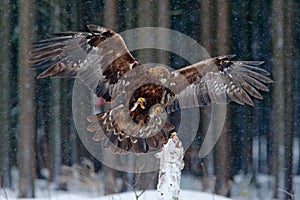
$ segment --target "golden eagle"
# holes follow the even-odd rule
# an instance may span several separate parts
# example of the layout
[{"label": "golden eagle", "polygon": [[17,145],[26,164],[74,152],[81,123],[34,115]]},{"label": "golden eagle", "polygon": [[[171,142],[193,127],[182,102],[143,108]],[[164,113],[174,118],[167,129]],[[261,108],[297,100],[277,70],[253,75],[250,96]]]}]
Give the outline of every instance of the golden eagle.
[{"label": "golden eagle", "polygon": [[258,61],[232,61],[233,55],[225,55],[207,59],[178,70],[171,71],[163,66],[147,67],[139,63],[130,53],[120,35],[109,29],[95,25],[88,25],[89,32],[68,32],[54,33],[52,38],[32,43],[35,48],[32,52],[29,61],[34,63],[32,68],[45,69],[37,78],[54,77],[65,77],[78,78],[99,97],[103,97],[107,102],[111,103],[111,109],[95,115],[88,117],[90,123],[88,130],[95,133],[93,139],[97,141],[105,139],[110,141],[115,153],[125,153],[132,150],[137,153],[145,153],[150,149],[158,149],[167,139],[174,126],[168,119],[169,114],[179,109],[216,103],[227,103],[231,100],[240,104],[247,104],[253,106],[253,102],[250,97],[263,99],[259,91],[269,91],[265,84],[272,82],[267,71],[258,67],[264,62]]}]

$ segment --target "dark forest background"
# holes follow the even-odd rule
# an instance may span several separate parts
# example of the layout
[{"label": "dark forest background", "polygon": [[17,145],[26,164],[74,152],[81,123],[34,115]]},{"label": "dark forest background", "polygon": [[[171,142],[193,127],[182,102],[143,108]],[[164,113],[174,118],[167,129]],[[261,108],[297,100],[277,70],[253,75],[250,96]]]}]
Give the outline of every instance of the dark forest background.
[{"label": "dark forest background", "polygon": [[[60,182],[61,166],[69,166],[80,163],[87,158],[93,162],[95,171],[104,172],[105,194],[130,190],[129,184],[134,184],[135,175],[128,175],[103,166],[86,151],[77,134],[72,115],[72,89],[74,80],[62,79],[36,79],[37,72],[31,69],[26,59],[31,48],[31,42],[48,37],[47,33],[62,31],[86,31],[86,24],[92,23],[108,27],[118,32],[140,27],[163,27],[178,31],[191,37],[204,47],[211,56],[223,54],[237,54],[236,60],[265,60],[264,68],[269,70],[274,81],[268,93],[263,93],[264,100],[255,102],[255,107],[243,106],[232,103],[228,106],[227,122],[220,140],[214,150],[207,158],[200,160],[198,153],[202,140],[207,121],[205,117],[201,120],[198,136],[186,153],[184,174],[195,176],[202,180],[205,191],[209,186],[209,180],[215,179],[214,192],[221,195],[230,196],[230,187],[234,176],[240,174],[251,175],[253,183],[258,173],[274,176],[273,198],[291,199],[289,194],[294,194],[293,177],[300,174],[299,141],[300,127],[300,95],[298,86],[300,79],[300,2],[296,0],[242,0],[188,0],[184,1],[174,0],[136,0],[122,0],[118,1],[104,0],[87,1],[81,0],[43,0],[39,1],[29,0],[0,0],[0,86],[1,90],[0,115],[0,177],[1,187],[17,187],[19,197],[33,197],[35,193],[33,186],[36,178],[42,178],[62,189],[68,189]],[[161,57],[155,50],[151,52],[147,51],[132,52],[141,61],[162,62],[173,68],[178,68],[187,64],[184,60],[174,55]],[[153,173],[138,175],[139,182],[136,187],[140,189],[156,187]],[[13,184],[11,171],[16,166],[19,173],[18,186]],[[120,190],[116,185],[116,177],[121,177],[124,183]],[[49,176],[44,175],[41,169],[48,169]],[[208,113],[210,109],[202,108],[202,114]],[[279,188],[286,192],[280,192]]]}]

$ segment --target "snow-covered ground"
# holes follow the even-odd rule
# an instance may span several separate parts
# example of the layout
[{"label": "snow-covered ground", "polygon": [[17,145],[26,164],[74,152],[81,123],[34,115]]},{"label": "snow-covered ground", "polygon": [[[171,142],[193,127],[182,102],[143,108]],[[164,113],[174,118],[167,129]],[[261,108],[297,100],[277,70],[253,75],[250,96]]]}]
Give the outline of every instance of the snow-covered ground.
[{"label": "snow-covered ground", "polygon": [[[68,182],[68,191],[55,190],[55,186],[46,182],[48,181],[39,179],[34,182],[36,187],[35,192],[36,196],[35,200],[83,200],[87,199],[100,200],[125,200],[129,199],[132,200],[136,199],[133,192],[120,193],[115,195],[104,196],[103,174],[95,174],[95,177],[89,181],[85,180],[83,183],[82,180],[75,177]],[[231,184],[231,198],[237,200],[272,200],[272,198],[274,187],[274,179],[270,176],[261,174],[257,174],[255,177],[250,175],[241,175],[235,176],[233,181]],[[209,176],[210,182],[208,188],[203,189],[202,179],[188,174],[183,174],[181,178],[181,194],[182,200],[199,200],[197,199],[206,200],[224,200],[229,199],[213,194],[214,182],[214,178]],[[15,200],[17,196],[16,189],[13,190],[0,188],[0,200]],[[154,190],[148,190],[137,200],[146,200],[157,199],[157,192]],[[294,199],[299,199],[300,195],[300,177],[294,177]],[[17,188],[17,180],[15,176],[14,181],[13,188]],[[122,184],[122,179],[118,178],[117,181],[120,187]],[[279,189],[279,191],[284,192],[284,191]]]},{"label": "snow-covered ground", "polygon": [[[181,196],[182,200],[225,200],[229,200],[229,198],[227,198],[220,196],[212,194],[194,191],[188,190],[182,190],[181,192]],[[134,193],[130,192],[126,193],[122,193],[120,194],[107,196],[99,198],[98,200],[133,200],[136,198],[135,197]],[[148,190],[139,198],[142,200],[157,200],[158,198],[158,193],[154,190]]]},{"label": "snow-covered ground", "polygon": [[[59,192],[57,193],[49,195],[51,196],[46,196],[40,197],[33,199],[25,199],[28,200],[81,200],[89,199],[96,200],[132,200],[136,199],[135,194],[132,192],[119,193],[119,194],[105,196],[99,197],[92,197],[81,194],[75,194],[63,192]],[[206,200],[231,200],[228,198],[212,194],[194,191],[188,190],[182,190],[181,193],[182,200],[194,200],[192,199],[199,200],[197,199]],[[139,200],[154,200],[158,199],[158,194],[156,190],[148,190],[142,194],[143,195],[139,197]],[[7,193],[7,198],[3,196],[0,197],[0,200],[6,200],[4,199],[12,200],[17,198],[10,192]],[[137,191],[137,194],[139,194],[139,191]]]}]

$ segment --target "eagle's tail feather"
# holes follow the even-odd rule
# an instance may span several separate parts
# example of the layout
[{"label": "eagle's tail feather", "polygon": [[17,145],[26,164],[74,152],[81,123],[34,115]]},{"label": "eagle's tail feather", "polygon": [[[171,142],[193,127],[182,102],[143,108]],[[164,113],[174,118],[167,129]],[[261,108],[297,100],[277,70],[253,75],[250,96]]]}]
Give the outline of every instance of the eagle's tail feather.
[{"label": "eagle's tail feather", "polygon": [[155,135],[146,138],[129,136],[124,134],[119,128],[114,119],[112,114],[112,110],[110,110],[105,112],[90,116],[86,119],[92,123],[86,129],[91,132],[96,132],[92,138],[95,141],[103,141],[103,148],[110,148],[114,151],[112,152],[121,154],[128,153],[132,150],[136,153],[140,154],[148,152],[150,150],[156,150],[160,148],[163,144],[167,142],[170,131],[175,128],[170,122],[166,122],[165,126]]}]

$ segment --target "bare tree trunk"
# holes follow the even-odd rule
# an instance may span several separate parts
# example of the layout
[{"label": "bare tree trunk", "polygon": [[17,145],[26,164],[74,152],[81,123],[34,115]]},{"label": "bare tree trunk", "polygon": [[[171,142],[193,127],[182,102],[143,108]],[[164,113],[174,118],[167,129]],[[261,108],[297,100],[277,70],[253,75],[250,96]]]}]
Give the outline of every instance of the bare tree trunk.
[{"label": "bare tree trunk", "polygon": [[[230,188],[229,182],[230,174],[230,166],[229,143],[229,139],[228,124],[225,120],[225,122],[222,133],[220,137],[216,146],[215,157],[216,182],[215,187],[215,192],[224,196],[229,196]],[[217,21],[217,50],[219,55],[228,54],[229,44],[229,12],[228,10],[229,6],[229,2],[226,0],[218,0],[217,3],[218,16]]]},{"label": "bare tree trunk", "polygon": [[[123,16],[125,16],[125,31],[136,27],[136,23],[135,25],[136,19],[136,13],[134,12],[135,8],[136,1],[134,0],[125,0],[123,6],[124,11]],[[121,192],[126,191],[129,189],[132,189],[132,185],[133,187],[135,183],[135,173],[130,173],[122,172],[122,187]],[[128,159],[130,164],[128,167],[129,170],[134,171],[135,161],[134,155],[131,155]]]},{"label": "bare tree trunk", "polygon": [[[295,130],[296,130],[300,130],[300,90],[296,90],[294,91],[295,97],[295,123]],[[294,7],[299,9],[294,9],[297,11],[293,14],[295,15],[295,19],[300,19],[300,14],[299,10],[300,6],[300,2],[294,2]],[[295,82],[298,83],[300,82],[300,69],[299,67],[295,67]],[[297,156],[298,158],[296,173],[298,175],[300,175],[300,154]],[[299,41],[297,46],[296,44],[295,53],[295,55],[299,55],[300,54]],[[295,29],[295,37],[300,31],[299,26],[296,26]],[[300,137],[300,131],[298,131],[296,135],[294,136],[299,137]],[[300,144],[299,142],[296,148],[299,148],[300,150]],[[298,65],[296,63],[295,66],[298,66],[299,66],[299,62],[298,61]],[[296,40],[296,37],[295,38]]]},{"label": "bare tree trunk", "polygon": [[294,145],[293,144],[294,132],[295,104],[294,100],[295,82],[295,69],[293,61],[294,61],[294,26],[295,22],[294,13],[294,6],[292,0],[287,0],[289,1],[285,1],[284,20],[284,52],[285,86],[286,86],[285,93],[286,100],[285,105],[285,121],[286,127],[285,125],[284,144],[285,155],[284,166],[285,175],[284,190],[288,193],[285,193],[285,200],[293,199],[292,196],[294,194],[293,189],[293,149]]},{"label": "bare tree trunk", "polygon": [[203,46],[208,52],[210,54],[214,52],[215,52],[214,45],[213,37],[215,32],[214,33],[215,28],[214,19],[214,2],[210,0],[205,0],[201,1],[201,16],[200,14],[201,20],[201,33],[202,31],[201,39],[201,43]]},{"label": "bare tree trunk", "polygon": [[[49,148],[50,180],[55,183],[56,187],[59,187],[59,178],[61,162],[61,113],[62,115],[60,100],[61,96],[61,92],[60,87],[61,79],[51,79],[50,108],[50,113],[49,136]],[[53,9],[53,13],[50,22],[53,28],[51,31],[56,32],[60,31],[60,12],[59,10],[60,2],[57,0],[52,3]]]},{"label": "bare tree trunk", "polygon": [[[213,52],[214,52],[213,41],[214,30],[213,9],[214,9],[213,5],[213,1],[208,0],[205,0],[201,1],[201,12],[200,16],[201,26],[201,43],[200,43],[206,50],[209,54]],[[200,118],[200,125],[199,127],[201,128],[202,138],[204,138],[205,134],[208,129],[210,118],[210,107],[206,106],[201,109]],[[206,169],[204,170],[208,173],[204,175],[207,176],[212,176],[214,172],[213,165],[214,167],[214,162],[213,155],[214,154],[210,153],[203,160]],[[204,191],[206,190],[210,190],[210,187],[209,178],[205,178],[203,182],[203,187]]]},{"label": "bare tree trunk", "polygon": [[28,54],[31,44],[32,33],[33,27],[32,28],[33,18],[32,8],[33,2],[30,0],[23,0],[19,2],[19,63],[19,117],[18,124],[19,122],[18,133],[18,164],[19,170],[18,193],[19,198],[34,198],[34,180],[35,176],[34,163],[34,151],[35,119],[34,94],[34,74],[31,69],[27,61]]},{"label": "bare tree trunk", "polygon": [[[239,173],[242,170],[244,173],[248,171],[249,165],[251,168],[252,152],[252,139],[251,132],[248,128],[249,116],[250,116],[248,112],[249,108],[246,106],[241,106],[233,103],[229,104],[231,120],[230,119],[232,133],[231,136],[231,152],[233,156],[232,159],[232,174],[235,175]],[[232,14],[231,27],[231,36],[233,45],[232,46],[232,50],[238,54],[244,59],[250,59],[251,51],[251,36],[250,34],[251,26],[249,22],[252,13],[250,9],[252,5],[250,1],[245,1],[241,3],[237,1],[231,1],[231,6],[229,6],[233,8]]]},{"label": "bare tree trunk", "polygon": [[105,26],[109,28],[114,29],[116,28],[116,21],[117,3],[116,1],[105,0],[105,5],[104,20]]},{"label": "bare tree trunk", "polygon": [[[61,115],[62,121],[61,140],[69,142],[63,142],[61,152],[63,158],[62,163],[64,165],[71,165],[82,162],[83,158],[87,157],[86,152],[87,154],[86,148],[82,144],[79,137],[75,127],[72,111],[72,92],[74,84],[75,79],[62,79],[60,85],[62,94],[69,94],[67,95],[62,95],[60,101],[61,101],[62,116]],[[86,19],[84,19],[84,16],[88,16],[87,10],[83,1],[79,1],[73,0],[71,6],[69,2],[64,1],[60,1],[60,4],[68,7],[68,14],[73,17],[69,18],[65,16],[60,17],[64,19],[62,23],[68,24],[67,29],[70,30],[84,30],[86,25]],[[80,89],[76,90],[76,98],[80,99],[83,102],[87,102],[86,106],[90,109],[81,108],[77,107],[84,118],[84,131],[89,124],[85,118],[91,114],[92,107],[91,102],[92,101],[90,91],[85,86],[80,84]]]},{"label": "bare tree trunk", "polygon": [[[138,3],[138,9],[137,13],[138,23],[138,27],[151,27],[156,26],[156,19],[155,17],[157,13],[155,9],[155,1],[147,1],[139,0]],[[149,172],[147,173],[142,173],[136,176],[137,181],[140,188],[141,189],[150,189],[156,188],[157,176],[155,178],[156,172]],[[157,63],[157,57],[152,49],[147,49],[141,54],[139,54],[139,57],[142,64]],[[147,43],[152,44],[156,42],[157,40],[154,34],[149,33],[149,35],[145,36],[145,35],[140,38],[138,38],[138,41],[144,40],[145,38],[147,39]]]},{"label": "bare tree trunk", "polygon": [[49,137],[50,141],[49,139],[50,165],[50,169],[51,181],[53,181],[57,186],[58,184],[58,178],[60,170],[61,160],[61,150],[60,152],[61,146],[61,118],[60,97],[61,94],[60,89],[60,79],[56,79],[51,81],[51,97],[50,118]]},{"label": "bare tree trunk", "polygon": [[[139,0],[138,3],[137,17],[138,21],[138,27],[153,27],[154,25],[154,13],[156,13],[154,10],[154,5],[153,1],[147,1]],[[142,54],[140,52],[139,56],[138,54],[140,62],[143,64],[151,63],[155,63],[155,59],[153,55],[153,50],[151,49],[145,49]],[[149,43],[154,43],[155,39],[155,37],[153,34],[149,33],[148,35],[144,35],[138,38],[138,42],[144,42],[145,38],[147,41],[145,42]]]},{"label": "bare tree trunk", "polygon": [[173,132],[170,137],[168,141],[164,146],[161,152],[156,153],[155,156],[160,159],[160,163],[159,180],[157,185],[158,199],[161,200],[177,200],[181,199],[180,191],[181,171],[184,166],[183,156],[184,158],[184,150],[181,142],[177,136],[175,132]]},{"label": "bare tree trunk", "polygon": [[[169,9],[170,11],[169,5],[169,1],[167,0],[163,1],[158,1],[158,16],[157,21],[158,27],[169,28],[170,26],[170,16]],[[157,37],[156,42],[164,41],[160,44],[166,45],[164,47],[165,49],[169,49],[170,42],[169,44],[170,36],[166,33],[168,32],[160,32],[160,33]],[[168,65],[170,60],[170,56],[169,52],[159,52],[158,57],[158,63]]]},{"label": "bare tree trunk", "polygon": [[282,158],[284,157],[279,149],[282,147],[283,136],[285,132],[285,123],[283,119],[285,118],[284,113],[285,112],[284,107],[285,102],[284,93],[285,89],[284,84],[284,67],[283,59],[284,61],[283,48],[284,45],[283,40],[284,35],[283,28],[284,27],[283,20],[283,7],[284,1],[280,0],[274,0],[272,9],[273,19],[272,23],[273,29],[273,77],[274,81],[273,88],[273,117],[272,122],[273,126],[272,130],[273,134],[273,156],[272,171],[275,178],[274,193],[273,198],[278,199],[283,199],[279,195],[278,189],[283,187],[283,178],[282,176],[283,162]]},{"label": "bare tree trunk", "polygon": [[[118,192],[117,190],[116,175],[117,171],[116,170],[104,165],[103,164],[104,178],[104,187],[105,185],[104,191],[106,195]],[[114,29],[116,28],[116,17],[117,3],[116,1],[106,0],[105,1],[105,6],[104,21],[104,25],[109,28]],[[107,155],[103,153],[103,160],[105,164],[105,160],[112,159]]]},{"label": "bare tree trunk", "polygon": [[131,29],[136,27],[136,13],[133,11],[135,11],[135,7],[136,1],[134,0],[125,0],[124,3],[124,9],[125,11],[125,9],[129,11],[130,12],[124,11],[125,16],[125,28],[127,29]]},{"label": "bare tree trunk", "polygon": [[4,1],[0,8],[0,38],[1,38],[0,42],[0,46],[5,48],[0,48],[0,88],[2,88],[0,99],[0,122],[1,120],[0,129],[0,137],[6,141],[0,143],[0,187],[11,187],[10,164],[10,156],[9,154],[11,142],[10,136],[11,134],[9,126],[10,124],[10,104],[11,100],[10,96],[11,86],[10,81],[11,55],[10,51],[11,51],[10,39],[11,21],[11,1]]}]

